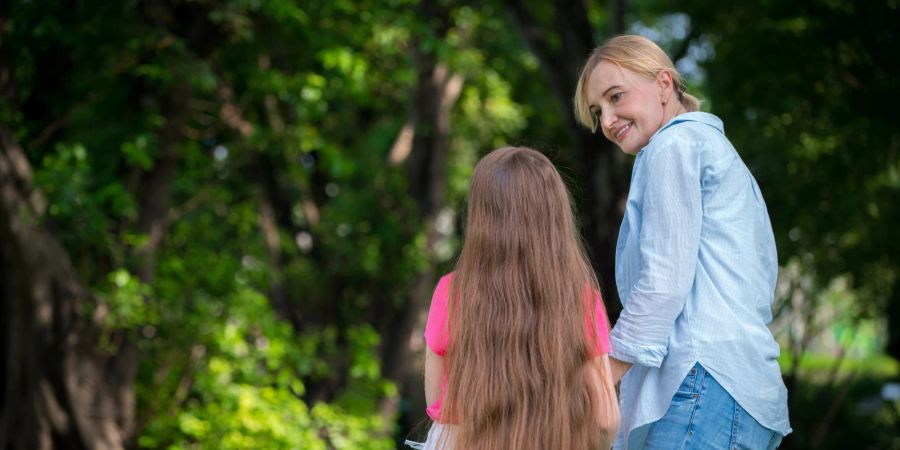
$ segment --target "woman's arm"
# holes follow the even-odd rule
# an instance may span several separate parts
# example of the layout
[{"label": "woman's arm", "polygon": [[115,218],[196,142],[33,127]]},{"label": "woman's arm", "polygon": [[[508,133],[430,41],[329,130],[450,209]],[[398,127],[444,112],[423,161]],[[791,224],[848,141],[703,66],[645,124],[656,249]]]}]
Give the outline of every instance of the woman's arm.
[{"label": "woman's arm", "polygon": [[425,394],[427,405],[432,405],[441,395],[440,389],[441,381],[444,371],[444,358],[436,354],[426,345],[424,379]]},{"label": "woman's arm", "polygon": [[668,352],[668,341],[676,320],[682,311],[693,284],[698,259],[703,211],[701,189],[700,152],[696,146],[687,144],[680,139],[674,139],[669,144],[646,152],[639,164],[643,165],[638,182],[642,184],[642,220],[638,240],[640,271],[611,334],[611,356],[617,360],[649,367],[659,367]]}]

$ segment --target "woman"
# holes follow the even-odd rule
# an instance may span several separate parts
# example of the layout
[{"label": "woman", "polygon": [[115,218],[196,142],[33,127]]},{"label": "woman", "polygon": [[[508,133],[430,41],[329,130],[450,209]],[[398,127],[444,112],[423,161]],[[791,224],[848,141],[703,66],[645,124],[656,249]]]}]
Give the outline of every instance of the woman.
[{"label": "woman", "polygon": [[699,101],[687,93],[684,82],[665,53],[647,38],[626,35],[612,38],[590,54],[579,79],[574,101],[580,122],[601,132],[626,153],[636,156],[626,208],[617,243],[616,278],[623,310],[611,334],[611,361],[616,381],[621,377],[620,403],[622,424],[615,448],[641,449],[700,448],[774,449],[790,430],[785,389],[778,364],[779,347],[768,329],[778,266],[773,235],[765,205],[756,182],[725,135],[720,118],[698,111]]}]

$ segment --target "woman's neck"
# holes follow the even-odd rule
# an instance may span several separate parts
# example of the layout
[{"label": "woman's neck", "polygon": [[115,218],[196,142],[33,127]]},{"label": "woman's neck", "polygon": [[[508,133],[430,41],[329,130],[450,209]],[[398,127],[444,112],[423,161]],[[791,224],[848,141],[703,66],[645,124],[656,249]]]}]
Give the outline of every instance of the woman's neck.
[{"label": "woman's neck", "polygon": [[678,115],[688,112],[684,105],[680,102],[676,100],[671,102],[664,106],[663,125],[667,123],[671,120]]}]

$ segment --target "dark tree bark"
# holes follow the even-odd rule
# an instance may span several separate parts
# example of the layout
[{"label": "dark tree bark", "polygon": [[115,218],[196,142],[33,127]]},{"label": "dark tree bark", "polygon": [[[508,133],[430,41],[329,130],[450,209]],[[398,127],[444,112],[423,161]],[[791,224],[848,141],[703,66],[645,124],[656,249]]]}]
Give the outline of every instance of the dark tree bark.
[{"label": "dark tree bark", "polygon": [[[0,242],[0,277],[2,281],[3,319],[3,379],[2,415],[0,419],[0,447],[19,449],[48,448],[121,448],[132,442],[135,433],[134,410],[135,405],[134,384],[137,360],[136,348],[127,330],[104,330],[101,324],[106,312],[105,305],[97,303],[81,285],[78,275],[61,243],[40,225],[40,214],[30,200],[41,194],[30,185],[30,166],[21,148],[5,128],[0,130],[2,149],[0,156]],[[102,333],[106,333],[113,349],[102,349],[100,345]],[[145,271],[141,277],[152,277],[152,271]],[[143,257],[153,257],[144,247]],[[84,312],[93,308],[93,315],[89,317]],[[148,263],[139,267],[151,268]]]},{"label": "dark tree bark", "polygon": [[[0,318],[3,385],[0,405],[0,449],[122,449],[133,408],[133,375],[128,369],[133,363],[133,354],[107,353],[100,349],[101,327],[104,311],[81,286],[77,274],[60,242],[40,225],[40,214],[32,200],[41,194],[31,187],[30,164],[9,130],[4,127],[0,129],[0,272],[0,296],[3,312]],[[85,314],[86,307],[95,307],[92,317]]]},{"label": "dark tree bark", "polygon": [[[31,164],[9,128],[1,127],[0,133],[0,296],[2,303],[0,357],[3,380],[0,401],[0,449],[68,448],[115,449],[134,445],[136,431],[134,383],[137,365],[137,350],[132,337],[133,330],[110,329],[103,324],[107,311],[106,305],[95,300],[85,287],[61,241],[42,225],[42,194],[31,185]],[[176,149],[182,140],[187,104],[187,86],[183,84],[169,92],[163,93],[163,111],[167,121],[160,131],[160,158],[151,170],[140,175],[139,218],[133,229],[150,237],[146,243],[132,251],[127,267],[145,283],[152,282],[155,268],[155,255],[164,238],[171,195],[169,187],[177,169]],[[6,107],[17,108],[19,104],[8,61],[0,61],[0,92]],[[53,132],[65,130],[63,123]]]},{"label": "dark tree bark", "polygon": [[[620,150],[600,134],[593,134],[576,122],[572,100],[582,65],[595,45],[593,30],[589,22],[584,2],[577,0],[556,0],[552,23],[544,23],[533,15],[524,0],[508,0],[506,4],[509,15],[528,45],[538,58],[560,106],[560,112],[568,117],[571,130],[579,147],[577,152],[581,163],[580,176],[584,183],[582,203],[580,207],[583,230],[593,266],[600,281],[610,320],[615,321],[621,309],[616,288],[614,267],[616,238],[621,221],[628,187],[630,163]],[[611,34],[623,32],[625,0],[616,0],[612,2]],[[554,34],[560,36],[560,45],[554,46],[546,37]]]},{"label": "dark tree bark", "polygon": [[622,34],[625,30],[625,12],[627,5],[627,0],[609,0],[610,14],[610,26],[609,31],[611,36],[613,35]]},{"label": "dark tree bark", "polygon": [[190,97],[190,90],[186,83],[177,83],[173,89],[164,96],[163,114],[167,122],[160,132],[159,141],[159,156],[150,170],[141,175],[140,189],[137,193],[140,209],[136,231],[148,237],[146,242],[134,250],[133,270],[142,282],[151,283],[155,277],[156,254],[163,242],[167,229],[167,214],[171,206],[171,186],[176,174],[180,157],[178,153],[178,145],[184,141],[184,131],[186,127],[187,102]]},{"label": "dark tree bark", "polygon": [[[101,325],[106,310],[104,305],[96,302],[80,283],[78,275],[61,243],[40,224],[41,213],[31,204],[40,194],[31,186],[29,161],[9,130],[2,128],[0,132],[2,151],[0,157],[0,262],[3,308],[2,371],[7,377],[3,380],[2,415],[0,419],[0,447],[19,449],[48,448],[122,448],[133,443],[135,403],[134,382],[137,363],[137,350],[128,330],[105,330]],[[138,230],[151,236],[149,242],[135,251],[133,269],[144,283],[153,279],[155,254],[165,234],[165,219],[170,203],[169,187],[175,171],[174,149],[179,139],[181,122],[176,118],[166,126],[161,137],[163,158],[144,178]],[[100,349],[102,333],[106,333],[113,349]],[[93,316],[87,317],[84,311],[93,308]]]},{"label": "dark tree bark", "polygon": [[887,312],[886,310],[888,336],[885,348],[886,353],[896,360],[900,360],[900,280],[896,280],[893,285],[891,297],[887,300]]},{"label": "dark tree bark", "polygon": [[[394,163],[404,162],[408,181],[408,192],[416,201],[418,223],[425,223],[427,250],[431,256],[440,236],[436,227],[437,216],[446,203],[447,172],[446,167],[450,144],[451,121],[450,114],[460,95],[464,81],[461,75],[452,73],[434,54],[416,48],[414,57],[418,72],[418,82],[413,97],[411,108],[412,137],[410,150],[405,161],[395,160]],[[405,426],[412,426],[423,418],[425,404],[421,362],[416,357],[425,348],[421,335],[436,276],[434,262],[428,268],[417,274],[412,284],[405,306],[381,320],[380,329],[382,337],[382,364],[386,378],[393,380],[401,386],[401,396],[410,400],[414,406]],[[438,25],[436,35],[444,36],[449,27],[449,12],[429,2],[425,2],[421,7],[423,16],[434,18]],[[397,400],[390,400],[382,406],[383,417],[392,417],[398,410]]]}]

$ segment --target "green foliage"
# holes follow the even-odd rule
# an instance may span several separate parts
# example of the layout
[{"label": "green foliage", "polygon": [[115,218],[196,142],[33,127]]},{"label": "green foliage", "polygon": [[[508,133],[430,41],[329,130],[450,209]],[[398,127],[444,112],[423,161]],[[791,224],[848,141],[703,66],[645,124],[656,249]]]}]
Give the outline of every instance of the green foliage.
[{"label": "green foliage", "polygon": [[706,63],[709,95],[716,100],[714,111],[722,117],[734,142],[757,175],[769,205],[782,262],[800,256],[821,283],[849,272],[856,287],[883,285],[873,298],[886,298],[897,275],[897,240],[891,238],[898,213],[896,198],[900,187],[896,175],[900,169],[900,137],[896,125],[900,119],[896,108],[887,107],[898,100],[897,80],[900,72],[893,44],[897,38],[896,27],[891,26],[900,16],[898,6],[889,2],[865,2],[807,0],[798,2],[746,2],[726,10],[704,1],[679,4],[679,9],[689,14],[693,25],[712,43],[714,54]]},{"label": "green foliage", "polygon": [[[459,228],[454,226],[472,167],[480,154],[506,143],[527,126],[527,116],[535,114],[512,97],[538,66],[492,10],[446,5],[446,18],[422,16],[416,2],[311,2],[234,0],[223,2],[198,1],[67,4],[59,1],[11,4],[2,46],[14,57],[18,103],[3,104],[2,112],[28,149],[37,187],[46,200],[45,224],[59,235],[96,303],[84,313],[103,318],[106,349],[114,352],[124,337],[136,344],[139,356],[136,387],[140,448],[393,448],[394,418],[380,414],[382,404],[399,396],[398,388],[382,376],[383,333],[398,310],[406,307],[411,280],[430,265],[447,262],[459,247]],[[411,96],[418,82],[417,51],[429,53],[463,80],[461,107],[453,108],[447,196],[438,254],[432,255],[402,165],[388,163],[389,150],[411,112]],[[275,234],[267,235],[263,228],[262,198],[274,207]],[[170,206],[157,217],[147,216],[149,203],[164,198]],[[166,186],[143,184],[170,169]],[[526,68],[510,83],[508,74]]]},{"label": "green foliage", "polygon": [[[447,271],[459,247],[464,199],[472,169],[481,154],[505,144],[525,144],[546,151],[568,175],[582,164],[569,125],[569,106],[559,102],[537,58],[510,21],[504,2],[434,2],[431,18],[421,2],[406,0],[380,2],[257,0],[142,2],[49,2],[13,2],[4,16],[2,46],[10,60],[17,99],[0,104],[0,116],[27,150],[46,228],[61,238],[82,281],[97,299],[86,314],[104,318],[105,346],[114,350],[124,336],[136,345],[139,357],[136,379],[138,445],[143,448],[394,448],[395,418],[381,414],[382,405],[399,399],[400,388],[383,377],[384,335],[410,300],[411,283],[423,270]],[[822,303],[844,305],[834,339],[843,344],[860,323],[869,324],[861,336],[880,345],[877,319],[897,281],[896,196],[900,183],[897,130],[897,59],[894,55],[896,5],[834,1],[754,2],[726,7],[696,0],[677,5],[712,52],[701,62],[708,76],[694,79],[765,189],[783,263],[795,261],[823,287],[836,278],[848,281],[847,291]],[[432,252],[403,164],[389,161],[391,148],[411,114],[424,54],[463,80],[459,99],[450,112],[452,130],[443,205],[437,213],[438,244]],[[632,4],[647,29],[674,26],[664,1]],[[592,24],[600,31],[610,17],[606,8],[588,8]],[[162,238],[149,256],[144,252],[156,242],[143,223],[155,218]],[[169,205],[156,217],[145,217],[148,202],[165,198]],[[173,171],[164,188],[143,183],[165,169]],[[530,5],[541,20],[551,20],[553,4]],[[672,50],[686,33],[668,33]],[[876,423],[897,423],[887,411]],[[549,45],[560,46],[561,36],[547,36]]]},{"label": "green foliage", "polygon": [[250,289],[239,289],[226,300],[229,305],[204,337],[203,342],[194,344],[204,356],[198,359],[187,401],[173,414],[159,417],[150,424],[139,439],[141,447],[241,449],[246,448],[297,448],[308,449],[345,448],[388,449],[394,445],[383,430],[390,428],[377,413],[373,399],[393,392],[393,386],[381,379],[377,363],[371,354],[378,343],[377,335],[365,327],[353,330],[347,348],[353,355],[352,378],[348,390],[354,392],[347,400],[309,405],[301,399],[305,392],[303,377],[329,375],[331,368],[323,364],[318,351],[323,348],[336,350],[333,332],[316,333],[309,336],[297,336],[289,325],[274,317],[265,296]]},{"label": "green foliage", "polygon": [[111,329],[121,328],[126,329],[133,329],[143,325],[150,326],[156,325],[158,321],[158,312],[147,302],[150,292],[150,288],[124,269],[118,269],[109,274],[109,291],[101,296],[103,303],[110,311],[105,315],[105,325]]},{"label": "green foliage", "polygon": [[899,353],[897,296],[900,292],[899,248],[894,225],[900,217],[897,176],[900,171],[900,142],[898,109],[887,106],[900,102],[900,71],[895,44],[900,10],[895,2],[854,2],[839,0],[808,0],[792,2],[750,1],[722,7],[716,2],[699,0],[687,2],[649,2],[658,14],[660,7],[685,17],[695,47],[704,47],[708,53],[699,61],[706,75],[702,81],[714,113],[723,118],[729,137],[755,175],[765,195],[782,263],[780,283],[792,287],[779,290],[775,327],[785,352],[785,375],[790,382],[790,416],[795,433],[785,441],[785,448],[897,448],[897,404],[881,403],[876,394],[883,383],[897,379],[897,364],[883,355],[885,348],[895,359]]},{"label": "green foliage", "polygon": [[857,375],[837,385],[814,383],[802,383],[792,393],[795,406],[791,412],[794,432],[791,436],[791,448],[810,448],[833,449],[857,448],[876,449],[900,449],[900,438],[896,431],[900,425],[900,405],[897,400],[887,402],[881,398],[880,394],[885,378],[868,376],[856,371]]}]

